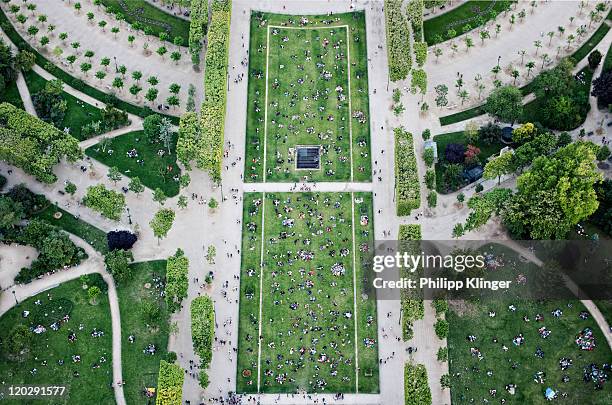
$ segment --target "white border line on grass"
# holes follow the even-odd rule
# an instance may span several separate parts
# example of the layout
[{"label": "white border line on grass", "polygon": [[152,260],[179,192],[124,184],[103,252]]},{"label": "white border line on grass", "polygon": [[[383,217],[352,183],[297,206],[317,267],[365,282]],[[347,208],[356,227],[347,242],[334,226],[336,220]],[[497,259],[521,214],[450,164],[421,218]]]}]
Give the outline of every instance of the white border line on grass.
[{"label": "white border line on grass", "polygon": [[352,182],[354,177],[354,173],[352,127],[352,113],[351,90],[351,70],[349,26],[347,23],[343,25],[317,26],[311,27],[298,27],[290,26],[268,25],[267,28],[266,53],[265,96],[264,118],[263,167],[263,183],[266,183],[267,155],[267,127],[268,122],[267,118],[268,96],[268,82],[270,39],[270,28],[303,30],[326,29],[343,28],[346,30],[347,60],[347,70],[348,100],[349,139],[350,181]]},{"label": "white border line on grass", "polygon": [[353,261],[353,289],[354,297],[353,301],[354,305],[354,333],[355,361],[355,375],[356,381],[355,392],[359,394],[359,371],[358,348],[358,334],[357,330],[358,326],[357,317],[357,292],[356,263],[355,224],[355,200],[354,193],[352,192],[350,193],[351,201],[352,223],[352,239]]},{"label": "white border line on grass", "polygon": [[265,236],[264,230],[265,228],[265,207],[266,199],[265,201],[266,194],[264,191],[262,194],[262,204],[261,239],[260,264],[259,307],[259,314],[258,337],[258,356],[257,379],[257,392],[260,393],[261,357],[262,329],[262,320],[263,298],[263,268]]}]

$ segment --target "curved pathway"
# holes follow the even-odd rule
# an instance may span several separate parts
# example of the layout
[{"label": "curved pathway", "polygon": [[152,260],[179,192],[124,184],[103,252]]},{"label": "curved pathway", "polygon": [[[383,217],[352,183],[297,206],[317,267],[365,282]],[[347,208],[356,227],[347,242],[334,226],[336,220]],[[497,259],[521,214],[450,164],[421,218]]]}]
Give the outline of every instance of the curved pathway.
[{"label": "curved pathway", "polygon": [[97,273],[101,275],[108,286],[108,295],[110,307],[112,327],[112,348],[113,386],[117,405],[126,405],[122,384],[118,386],[117,382],[122,380],[121,341],[121,324],[118,298],[116,288],[111,275],[105,269],[102,256],[83,240],[69,233],[70,239],[78,246],[82,247],[88,255],[88,259],[79,265],[35,280],[28,284],[15,285],[5,291],[0,297],[0,316],[16,305],[15,298],[20,302],[30,297],[66,282],[87,274]]}]

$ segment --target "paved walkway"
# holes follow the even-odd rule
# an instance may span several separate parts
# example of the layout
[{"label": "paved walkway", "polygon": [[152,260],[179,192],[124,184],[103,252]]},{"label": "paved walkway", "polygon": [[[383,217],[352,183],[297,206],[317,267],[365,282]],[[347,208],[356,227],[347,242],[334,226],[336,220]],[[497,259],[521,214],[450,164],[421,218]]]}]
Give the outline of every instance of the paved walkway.
[{"label": "paved walkway", "polygon": [[26,112],[37,117],[37,113],[34,107],[30,93],[23,74],[21,71],[18,74],[16,81],[18,90],[24,106]]},{"label": "paved walkway", "polygon": [[108,294],[112,327],[112,361],[115,398],[117,405],[125,405],[126,403],[122,386],[115,383],[123,380],[122,375],[121,346],[121,326],[119,306],[116,288],[111,275],[106,272],[102,256],[83,240],[69,233],[70,239],[78,246],[82,247],[88,255],[88,259],[79,265],[69,269],[60,271],[48,276],[35,280],[28,284],[15,285],[0,295],[0,316],[17,304],[15,300],[21,302],[30,297],[86,274],[99,273],[108,285]]}]

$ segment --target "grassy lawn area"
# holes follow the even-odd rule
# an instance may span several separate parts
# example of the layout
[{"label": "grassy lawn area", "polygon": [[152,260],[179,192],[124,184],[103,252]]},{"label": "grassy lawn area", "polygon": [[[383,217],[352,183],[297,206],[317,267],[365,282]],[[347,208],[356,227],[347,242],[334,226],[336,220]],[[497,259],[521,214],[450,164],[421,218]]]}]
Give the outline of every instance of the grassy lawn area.
[{"label": "grassy lawn area", "polygon": [[[305,177],[315,181],[368,181],[371,177],[369,117],[365,22],[363,11],[329,16],[306,16],[308,23],[303,26],[298,25],[302,17],[262,13],[253,13],[251,21],[250,68],[246,139],[245,181],[259,182],[264,180],[293,182]],[[298,146],[312,146],[317,156],[309,160],[310,166],[297,167]]]},{"label": "grassy lawn area", "polygon": [[[116,166],[123,174],[129,177],[139,177],[143,184],[152,190],[159,188],[163,190],[168,197],[173,197],[179,193],[179,182],[173,179],[180,177],[180,170],[176,163],[176,145],[177,137],[175,133],[171,149],[172,153],[168,154],[162,144],[151,144],[146,141],[143,131],[135,131],[111,139],[109,146],[104,151],[98,143],[84,150],[87,155],[110,167]],[[126,154],[133,149],[137,150],[138,157],[131,158]],[[159,156],[158,151],[165,150],[164,156]],[[137,162],[142,160],[142,164]]]},{"label": "grassy lawn area", "polygon": [[[522,122],[538,122],[542,108],[542,100],[535,99],[524,105]],[[578,75],[584,74],[584,84],[581,84],[579,90],[586,99],[587,104],[593,76],[593,71],[587,66],[578,72]],[[586,118],[587,110],[582,118],[576,128],[582,124]]]},{"label": "grassy lawn area", "polygon": [[[110,311],[107,295],[104,291],[97,299],[97,305],[91,305],[88,300],[87,291],[82,288],[83,282],[78,279],[60,285],[26,300],[10,310],[0,318],[0,339],[6,343],[11,329],[17,325],[35,328],[38,324],[44,326],[45,331],[39,334],[29,333],[32,337],[28,352],[18,357],[9,356],[6,344],[1,346],[0,377],[4,391],[7,384],[16,385],[26,384],[66,386],[67,395],[54,398],[53,402],[57,404],[114,404],[114,393],[112,387],[112,335]],[[88,275],[90,285],[106,285],[99,274]],[[13,404],[30,403],[30,400],[9,400],[5,398],[2,403]],[[95,337],[91,335],[94,330],[104,332],[103,336]],[[59,330],[53,330],[52,323],[59,321]],[[68,338],[72,332],[77,336],[72,343]],[[23,310],[30,312],[27,318],[22,317]],[[61,321],[65,314],[70,316],[67,322]],[[80,361],[76,362],[72,358],[80,355]],[[41,306],[34,304],[40,299]]]},{"label": "grassy lawn area", "polygon": [[[544,393],[548,386],[557,392],[561,401],[569,403],[607,404],[612,397],[612,388],[609,383],[604,384],[603,390],[594,390],[595,382],[583,380],[585,369],[594,363],[601,370],[603,363],[609,363],[611,352],[600,329],[590,315],[584,321],[579,315],[586,308],[576,299],[541,300],[518,298],[516,290],[510,289],[501,297],[464,301],[452,301],[447,316],[450,326],[448,341],[451,382],[451,398],[453,403],[480,403],[491,398],[490,389],[497,390],[496,400],[503,398],[512,403],[546,404]],[[515,279],[517,274],[516,264],[519,260],[515,253],[499,245],[486,249],[508,265],[495,269],[495,279]],[[574,341],[585,328],[592,328],[596,346],[593,351],[581,350]],[[527,279],[538,270],[534,265],[521,263],[520,273],[528,274]],[[572,359],[573,363],[568,369],[562,370],[559,363],[562,358]],[[540,371],[544,372],[544,383],[534,382],[535,375]],[[516,384],[516,393],[512,396],[505,388],[507,384]],[[525,341],[517,346],[512,340],[521,333]],[[539,331],[544,326],[551,334],[544,339]],[[557,317],[551,313],[558,308],[563,313]],[[539,348],[543,353],[543,358],[534,355]],[[483,358],[478,358],[478,352],[471,354],[471,348],[478,350]],[[472,343],[466,338],[471,335],[477,337]],[[562,382],[563,375],[569,377],[569,382]],[[538,313],[543,317],[542,321],[535,320]],[[509,309],[510,304],[516,306],[515,312]],[[567,393],[567,398],[561,399],[561,393]],[[488,314],[495,311],[494,318]]]},{"label": "grassy lawn area", "polygon": [[183,46],[188,46],[189,30],[190,25],[189,21],[179,18],[164,11],[150,4],[144,0],[132,0],[128,1],[112,0],[102,0],[102,4],[115,10],[120,12],[128,23],[132,24],[138,21],[140,23],[151,28],[155,36],[159,36],[159,32],[167,32],[170,36],[169,41],[172,42],[175,37],[179,36],[183,38]]},{"label": "grassy lawn area", "polygon": [[485,113],[482,105],[480,105],[460,112],[445,116],[440,117],[440,122],[442,126],[444,126],[452,124],[470,119],[484,114]]},{"label": "grassy lawn area", "polygon": [[[258,343],[257,338],[259,321],[262,321],[261,362],[261,392],[271,393],[294,392],[299,389],[311,392],[356,392],[356,350],[359,363],[359,392],[378,392],[378,372],[376,332],[376,305],[373,292],[365,291],[362,283],[369,260],[368,253],[373,251],[372,198],[370,194],[358,193],[353,196],[348,193],[273,193],[269,194],[247,193],[245,197],[238,359],[237,392],[257,392]],[[261,281],[259,261],[262,251],[262,225],[265,254]],[[263,286],[262,320],[259,320],[260,281]],[[355,305],[353,277],[357,280],[357,299]],[[354,257],[353,245],[360,251]],[[353,305],[358,306],[356,319]],[[355,218],[351,216],[354,208]]]},{"label": "grassy lawn area", "polygon": [[[110,98],[116,107],[127,112],[142,117],[146,117],[154,112],[148,107],[141,107],[119,99],[85,83],[81,80],[74,77],[65,71],[55,65],[27,43],[15,29],[7,17],[3,9],[0,9],[0,26],[12,43],[21,50],[26,50],[32,53],[36,56],[36,63],[40,66],[45,68],[48,72],[68,85],[100,101],[107,102]],[[171,116],[167,116],[177,126],[179,122],[179,117]]]},{"label": "grassy lawn area", "polygon": [[[438,157],[438,163],[436,163],[436,190],[440,193],[444,193],[448,192],[442,188],[444,183],[443,179],[444,175],[444,170],[443,166],[445,159],[445,151],[448,144],[455,143],[461,144],[467,146],[468,144],[463,131],[435,135],[433,138],[437,145]],[[483,166],[487,159],[491,156],[498,153],[505,145],[500,142],[497,142],[489,145],[482,142],[477,142],[475,146],[479,147],[482,152],[478,156]]]},{"label": "grassy lawn area", "polygon": [[[81,128],[88,123],[102,120],[102,115],[100,109],[81,101],[75,97],[63,91],[62,96],[67,104],[67,108],[63,122],[59,129],[70,128],[70,134],[79,140],[83,140],[87,138],[81,134]],[[33,71],[28,71],[24,75],[31,95],[43,90],[48,81]]]},{"label": "grassy lawn area", "polygon": [[602,70],[605,72],[611,70],[612,70],[612,45],[611,45],[608,50],[605,56],[604,63]]},{"label": "grassy lawn area", "polygon": [[576,62],[580,61],[588,56],[588,55],[606,35],[610,29],[610,26],[604,22],[586,42],[571,55],[571,56]]},{"label": "grassy lawn area", "polygon": [[16,81],[12,81],[7,83],[6,87],[0,92],[0,103],[5,102],[10,103],[19,108],[24,109],[23,103],[17,87]]},{"label": "grassy lawn area", "polygon": [[[104,255],[108,251],[108,247],[106,233],[90,224],[82,220],[77,218],[70,213],[60,208],[53,204],[49,204],[46,208],[35,215],[35,216],[48,222],[53,225],[79,237],[91,245],[95,249]],[[57,220],[53,215],[57,212],[62,213],[62,216]]]},{"label": "grassy lawn area", "polygon": [[442,41],[436,41],[436,36],[440,35],[444,41],[449,39],[446,35],[449,29],[453,29],[458,36],[463,34],[462,28],[467,24],[471,25],[472,30],[477,28],[482,24],[478,24],[477,18],[481,15],[483,24],[491,19],[491,10],[500,13],[512,2],[499,0],[495,1],[475,1],[471,0],[460,6],[450,11],[444,13],[438,16],[424,21],[424,37],[429,46],[430,46]]},{"label": "grassy lawn area", "polygon": [[[160,364],[160,360],[166,360],[169,332],[169,315],[164,298],[160,295],[163,291],[163,281],[166,271],[166,260],[160,260],[131,264],[133,278],[118,286],[118,294],[122,327],[122,362],[124,379],[129,382],[124,389],[127,404],[141,404],[148,403],[146,397],[142,394],[144,387],[157,387],[157,381]],[[142,313],[142,306],[146,301],[159,309],[159,316],[155,326],[148,326]],[[156,347],[156,352],[152,355],[143,353],[143,351],[150,343]],[[135,337],[134,343],[130,343],[128,338],[131,334]]]}]

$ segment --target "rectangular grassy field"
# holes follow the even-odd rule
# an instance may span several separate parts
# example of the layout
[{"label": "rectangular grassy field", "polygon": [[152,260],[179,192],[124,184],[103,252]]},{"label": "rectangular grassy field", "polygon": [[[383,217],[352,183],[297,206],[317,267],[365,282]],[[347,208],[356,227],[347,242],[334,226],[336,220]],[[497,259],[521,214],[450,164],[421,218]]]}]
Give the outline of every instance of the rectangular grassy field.
[{"label": "rectangular grassy field", "polygon": [[[254,12],[251,17],[246,142],[245,179],[251,182],[291,182],[306,179],[313,181],[367,181],[371,179],[370,143],[365,16],[363,12],[348,13],[329,16],[292,16]],[[319,169],[297,169],[296,164],[296,148],[300,146],[315,146],[321,149]]]},{"label": "rectangular grassy field", "polygon": [[237,388],[238,392],[290,393],[298,391],[336,393],[378,393],[378,351],[375,294],[366,287],[371,271],[370,256],[373,250],[372,194],[366,193],[246,193],[244,206]]}]

